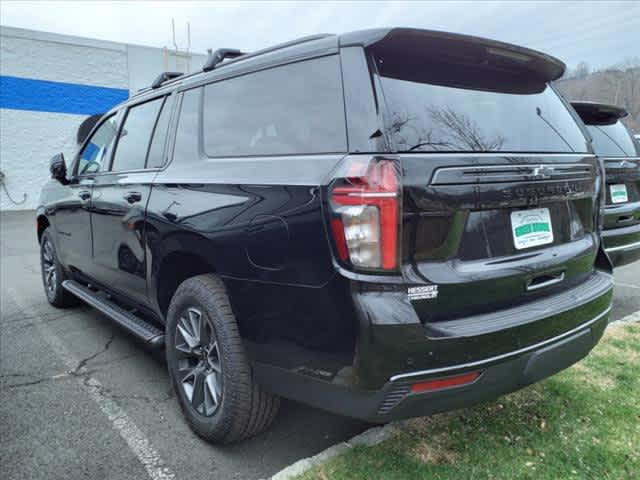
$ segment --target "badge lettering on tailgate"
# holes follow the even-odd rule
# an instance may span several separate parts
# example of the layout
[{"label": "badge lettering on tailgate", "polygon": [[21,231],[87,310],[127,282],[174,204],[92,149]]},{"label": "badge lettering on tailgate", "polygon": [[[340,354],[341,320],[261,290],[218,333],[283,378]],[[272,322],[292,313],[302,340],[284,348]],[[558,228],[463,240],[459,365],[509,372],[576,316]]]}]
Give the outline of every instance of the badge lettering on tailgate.
[{"label": "badge lettering on tailgate", "polygon": [[416,300],[429,299],[434,299],[438,297],[438,285],[429,285],[427,286],[412,287],[408,288],[408,296],[410,301]]}]

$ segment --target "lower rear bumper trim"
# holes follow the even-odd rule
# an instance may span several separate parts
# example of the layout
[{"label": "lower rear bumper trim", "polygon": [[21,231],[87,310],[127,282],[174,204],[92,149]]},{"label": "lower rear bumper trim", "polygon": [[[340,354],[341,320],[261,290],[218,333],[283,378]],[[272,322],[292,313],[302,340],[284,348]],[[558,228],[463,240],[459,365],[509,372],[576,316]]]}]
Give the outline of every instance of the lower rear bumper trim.
[{"label": "lower rear bumper trim", "polygon": [[461,370],[480,367],[498,362],[536,350],[570,336],[582,330],[590,327],[611,312],[611,304],[606,309],[590,320],[578,326],[559,335],[514,351],[509,352],[496,356],[468,363],[427,370],[412,372],[396,375],[390,378],[390,382],[394,382],[419,377],[451,372]]}]

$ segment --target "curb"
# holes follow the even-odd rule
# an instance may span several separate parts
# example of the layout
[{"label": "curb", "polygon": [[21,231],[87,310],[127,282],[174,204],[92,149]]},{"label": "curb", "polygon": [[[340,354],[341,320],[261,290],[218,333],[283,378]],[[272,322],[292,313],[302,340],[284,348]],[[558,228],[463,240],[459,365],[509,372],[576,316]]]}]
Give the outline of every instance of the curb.
[{"label": "curb", "polygon": [[640,322],[640,310],[639,310],[611,323],[608,325],[617,325],[627,323],[636,322]]},{"label": "curb", "polygon": [[[271,480],[288,480],[303,474],[315,466],[344,453],[356,446],[371,446],[379,444],[390,437],[404,426],[407,421],[398,421],[382,426],[371,428],[359,434],[347,441],[336,444],[313,456],[302,459],[283,469],[271,477]],[[640,310],[610,323],[609,326],[635,322],[640,322]]]},{"label": "curb", "polygon": [[313,467],[348,451],[357,446],[371,446],[376,445],[389,438],[403,426],[406,421],[399,421],[390,423],[386,425],[371,428],[359,434],[347,441],[336,444],[313,456],[299,460],[272,476],[270,480],[288,480],[304,473]]}]

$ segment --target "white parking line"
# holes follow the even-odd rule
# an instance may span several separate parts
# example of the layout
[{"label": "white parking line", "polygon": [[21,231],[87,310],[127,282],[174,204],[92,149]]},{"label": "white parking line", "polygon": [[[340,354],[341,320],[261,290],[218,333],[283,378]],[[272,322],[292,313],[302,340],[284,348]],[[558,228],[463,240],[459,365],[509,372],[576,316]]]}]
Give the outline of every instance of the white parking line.
[{"label": "white parking line", "polygon": [[[162,460],[145,435],[128,416],[125,411],[112,400],[100,394],[102,387],[99,381],[91,377],[82,376],[78,379],[81,386],[107,417],[134,454],[145,468],[151,480],[173,480],[175,476]],[[57,335],[43,322],[36,322],[35,324],[44,339],[63,362],[70,371],[74,371],[81,362],[67,348]],[[8,292],[22,312],[27,315],[35,317],[38,313],[34,308],[28,307],[16,290],[10,288]],[[83,374],[84,367],[77,372]]]},{"label": "white parking line", "polygon": [[638,289],[640,289],[640,286],[635,285],[616,281],[615,284],[617,286],[621,286],[629,288]]}]

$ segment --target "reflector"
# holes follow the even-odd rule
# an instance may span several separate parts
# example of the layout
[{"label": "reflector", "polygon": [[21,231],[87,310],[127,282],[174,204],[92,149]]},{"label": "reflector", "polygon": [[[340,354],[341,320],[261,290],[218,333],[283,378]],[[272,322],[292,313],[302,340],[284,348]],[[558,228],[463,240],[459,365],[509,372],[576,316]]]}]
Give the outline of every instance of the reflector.
[{"label": "reflector", "polygon": [[430,380],[418,383],[412,385],[411,390],[412,393],[422,393],[435,391],[457,386],[460,386],[472,383],[481,376],[481,372],[477,371],[460,375]]}]

